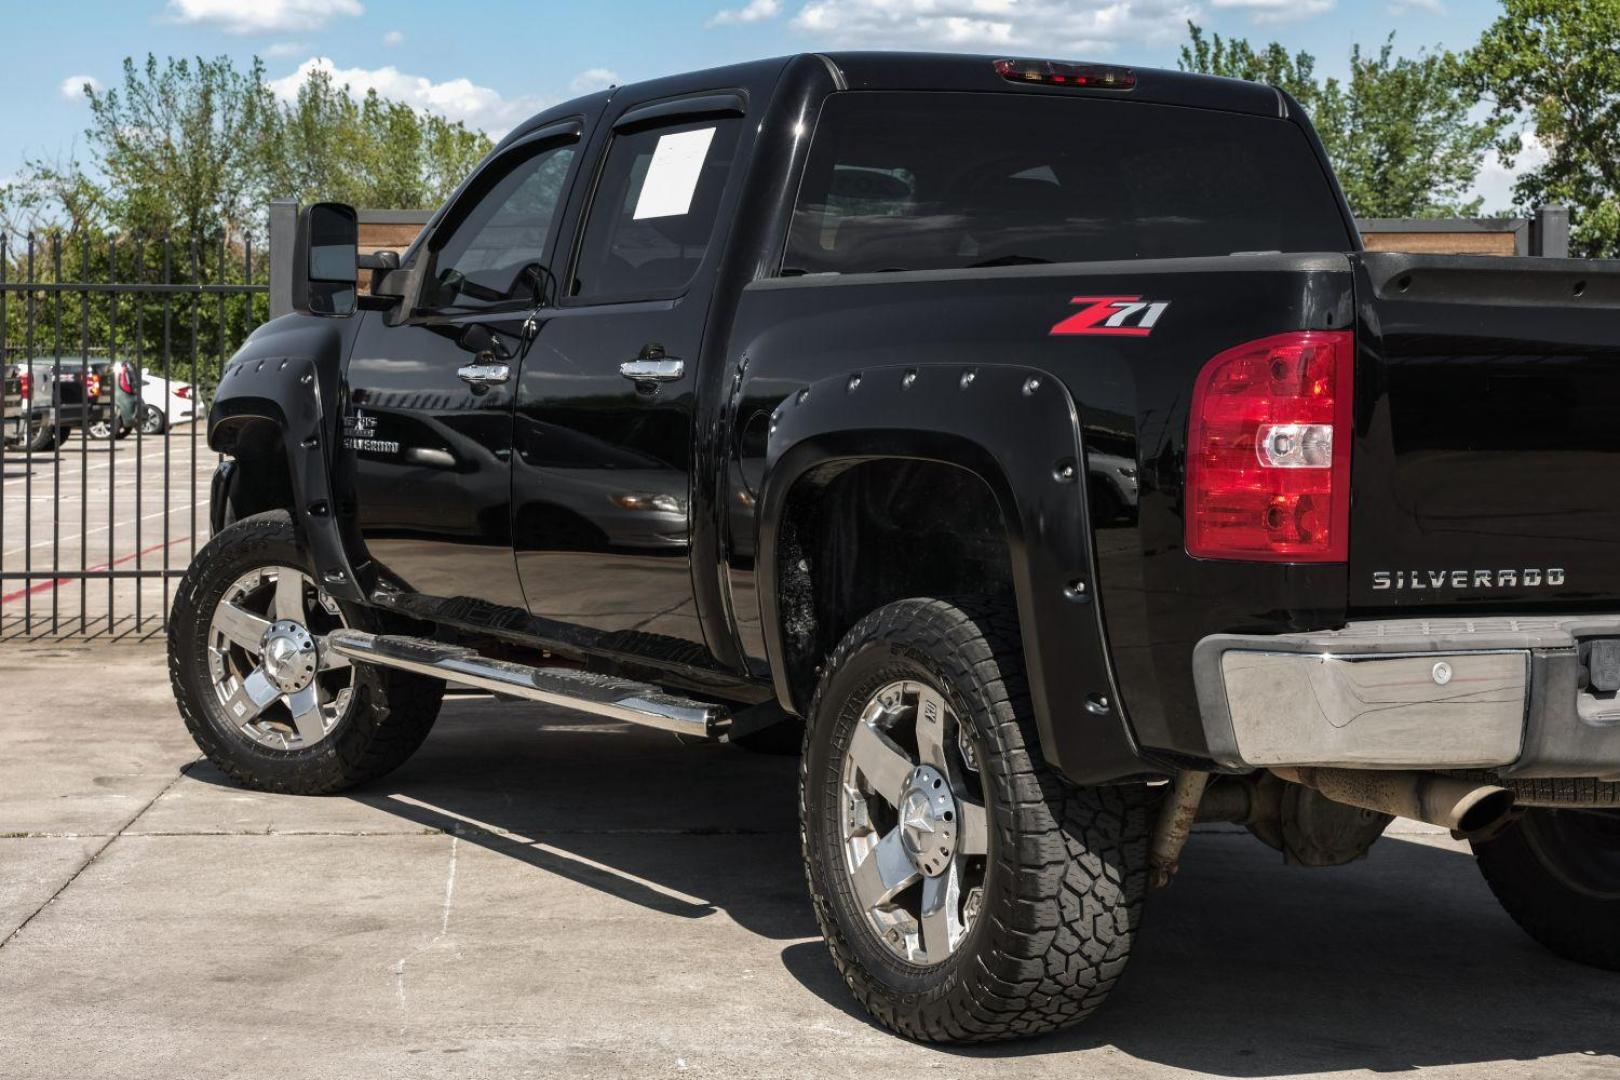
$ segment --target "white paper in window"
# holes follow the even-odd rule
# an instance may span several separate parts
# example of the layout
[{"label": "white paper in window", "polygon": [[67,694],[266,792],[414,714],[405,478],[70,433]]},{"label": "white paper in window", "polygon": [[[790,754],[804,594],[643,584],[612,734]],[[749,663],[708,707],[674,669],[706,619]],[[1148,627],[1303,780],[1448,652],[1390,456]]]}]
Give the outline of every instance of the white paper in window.
[{"label": "white paper in window", "polygon": [[635,220],[683,215],[688,213],[708,150],[717,129],[710,127],[702,129],[660,136],[642,186],[633,214]]}]

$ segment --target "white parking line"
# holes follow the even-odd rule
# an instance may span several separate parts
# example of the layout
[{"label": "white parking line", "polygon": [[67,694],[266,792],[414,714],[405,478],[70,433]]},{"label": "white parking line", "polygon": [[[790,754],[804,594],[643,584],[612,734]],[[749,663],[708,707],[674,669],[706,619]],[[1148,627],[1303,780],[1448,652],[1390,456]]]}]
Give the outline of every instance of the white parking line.
[{"label": "white parking line", "polygon": [[58,537],[47,536],[31,545],[24,545],[0,552],[1,559],[42,547],[48,547],[56,543],[65,544],[91,536],[109,529],[131,527],[138,521],[143,522],[151,518],[190,511],[194,507],[202,507],[208,504],[198,502],[170,507],[147,514],[137,519],[131,519],[91,529],[84,533]]},{"label": "white parking line", "polygon": [[[72,459],[78,455],[74,450],[62,454],[61,461],[71,466],[62,474],[64,482],[72,477],[110,467],[115,462],[111,459],[81,469],[71,467],[76,463]],[[9,465],[20,461],[26,469],[29,458],[24,452],[6,451],[2,464]],[[116,460],[143,462],[163,457],[161,445],[156,452],[142,454],[138,457],[119,455]],[[4,486],[9,488],[26,484],[28,477],[24,476],[4,481]],[[33,454],[32,460],[35,465],[51,461],[51,455],[47,454]],[[49,474],[43,477],[34,476],[36,486],[40,481],[50,483]]]}]

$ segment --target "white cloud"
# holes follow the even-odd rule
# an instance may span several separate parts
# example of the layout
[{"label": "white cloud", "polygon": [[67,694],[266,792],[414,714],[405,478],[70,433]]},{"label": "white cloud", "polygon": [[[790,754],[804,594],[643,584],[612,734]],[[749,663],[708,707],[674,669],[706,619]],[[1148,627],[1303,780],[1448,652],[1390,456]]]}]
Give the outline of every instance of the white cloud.
[{"label": "white cloud", "polygon": [[1333,9],[1337,0],[1212,0],[1213,7],[1220,10],[1246,11],[1255,23],[1276,23],[1300,20],[1323,14]]},{"label": "white cloud", "polygon": [[398,30],[389,30],[383,37],[383,44],[388,47],[396,47],[404,42],[405,36],[403,32]]},{"label": "white cloud", "polygon": [[780,0],[752,0],[740,8],[723,9],[717,12],[709,21],[708,26],[719,26],[752,23],[774,18],[781,12]]},{"label": "white cloud", "polygon": [[618,73],[610,69],[598,67],[585,70],[576,75],[570,82],[570,91],[578,96],[619,85],[622,81]]},{"label": "white cloud", "polygon": [[336,85],[347,85],[356,98],[375,88],[381,97],[403,102],[420,111],[434,113],[452,120],[459,120],[497,137],[542,108],[547,103],[534,97],[506,98],[494,89],[476,84],[463,77],[438,82],[402,72],[392,65],[374,69],[356,68],[338,68],[329,57],[307,59],[288,75],[268,81],[272,91],[283,100],[292,100],[312,72],[319,70],[327,73]]},{"label": "white cloud", "polygon": [[957,50],[1018,48],[1043,52],[1108,52],[1117,47],[1172,43],[1184,36],[1186,21],[1199,13],[1195,0],[810,0],[792,20],[793,29],[830,45],[852,45],[864,48],[931,47]]},{"label": "white cloud", "polygon": [[63,80],[59,87],[59,93],[62,98],[69,101],[80,101],[85,95],[85,90],[87,86],[92,90],[98,92],[102,89],[102,84],[91,75],[73,75]]},{"label": "white cloud", "polygon": [[360,0],[168,0],[168,14],[177,22],[212,26],[230,34],[252,34],[311,31],[322,27],[334,16],[359,16],[365,10]]},{"label": "white cloud", "polygon": [[258,51],[260,56],[270,59],[281,59],[302,54],[308,51],[308,46],[304,42],[294,41],[275,42]]},{"label": "white cloud", "polygon": [[1446,9],[1441,0],[1393,0],[1388,7],[1390,14],[1398,16],[1418,11],[1440,16],[1446,14]]},{"label": "white cloud", "polygon": [[1482,211],[1488,214],[1512,210],[1514,196],[1513,187],[1519,176],[1543,165],[1549,160],[1549,152],[1532,130],[1522,134],[1522,148],[1516,156],[1513,168],[1505,167],[1494,152],[1487,155],[1467,197],[1483,197]]}]

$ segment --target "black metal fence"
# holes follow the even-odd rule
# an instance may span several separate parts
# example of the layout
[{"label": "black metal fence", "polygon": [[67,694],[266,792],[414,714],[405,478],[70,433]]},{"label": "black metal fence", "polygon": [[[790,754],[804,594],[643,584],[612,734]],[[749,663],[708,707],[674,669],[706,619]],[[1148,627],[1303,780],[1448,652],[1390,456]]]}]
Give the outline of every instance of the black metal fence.
[{"label": "black metal fence", "polygon": [[0,445],[0,639],[145,636],[162,631],[174,584],[208,534],[208,478],[215,464],[201,422],[222,363],[268,312],[266,260],[250,238],[217,236],[205,240],[54,234],[19,237],[0,235],[0,352],[6,372],[4,438]]}]

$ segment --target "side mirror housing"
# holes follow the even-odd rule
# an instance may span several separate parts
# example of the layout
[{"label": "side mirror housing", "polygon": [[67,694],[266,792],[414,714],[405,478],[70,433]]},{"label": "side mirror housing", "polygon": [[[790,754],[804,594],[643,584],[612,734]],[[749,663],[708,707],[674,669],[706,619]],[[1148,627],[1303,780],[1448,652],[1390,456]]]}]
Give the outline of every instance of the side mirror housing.
[{"label": "side mirror housing", "polygon": [[358,304],[358,219],[355,209],[342,203],[314,203],[301,213],[298,232],[298,244],[293,267],[292,299],[294,309],[307,314],[326,317],[347,317],[354,313]]}]

